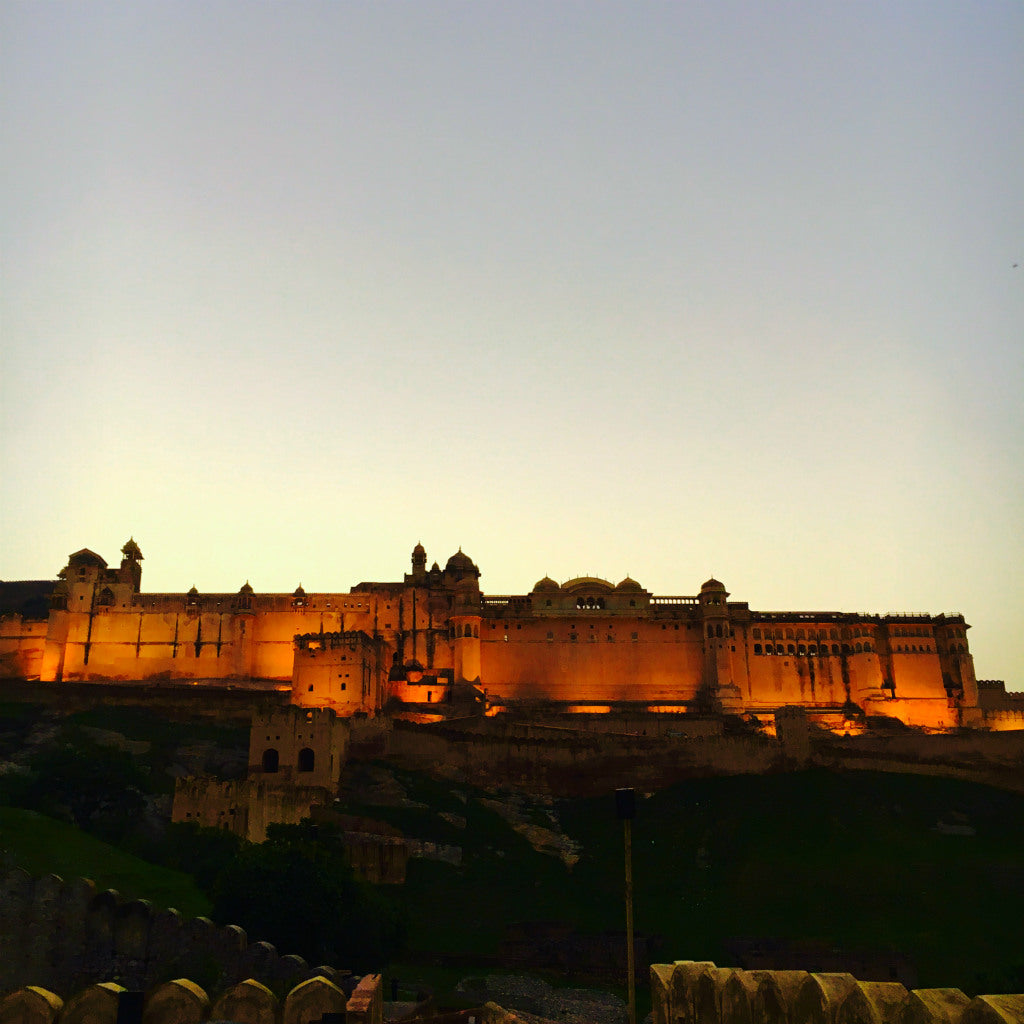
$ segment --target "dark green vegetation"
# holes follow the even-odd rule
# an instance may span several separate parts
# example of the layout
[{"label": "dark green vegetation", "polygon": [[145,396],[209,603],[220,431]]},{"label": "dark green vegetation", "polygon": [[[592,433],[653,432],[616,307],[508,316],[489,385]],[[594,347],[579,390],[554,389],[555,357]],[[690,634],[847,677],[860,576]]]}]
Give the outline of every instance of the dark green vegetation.
[{"label": "dark green vegetation", "polygon": [[0,803],[36,810],[54,818],[74,824],[97,837],[147,857],[157,855],[163,840],[163,825],[174,785],[174,770],[202,770],[211,758],[218,769],[246,763],[249,730],[212,723],[174,720],[158,710],[134,707],[98,707],[62,717],[37,705],[9,702],[0,704],[0,757],[19,757],[21,770],[0,775]]},{"label": "dark green vegetation", "polygon": [[[62,718],[29,704],[0,704],[0,757],[19,760],[23,770],[0,776],[0,803],[34,809],[66,822],[63,826],[6,809],[0,818],[0,849],[32,873],[84,874],[125,893],[244,926],[251,937],[274,942],[280,950],[355,968],[378,966],[396,954],[406,920],[408,969],[442,953],[452,970],[464,974],[498,965],[510,926],[526,922],[559,922],[584,935],[623,931],[623,832],[608,798],[546,802],[526,799],[514,807],[523,822],[566,834],[579,845],[579,861],[570,869],[557,856],[537,852],[486,800],[517,801],[381,766],[349,765],[346,812],[390,822],[412,838],[461,848],[461,865],[413,858],[405,887],[375,889],[352,880],[330,826],[280,828],[263,847],[251,846],[224,832],[165,824],[173,773],[209,757],[210,748],[246,756],[247,730],[169,718],[152,709],[104,707]],[[640,800],[632,837],[637,931],[657,938],[654,959],[710,959],[732,965],[731,940],[748,939],[901,954],[915,965],[921,986],[958,986],[969,992],[1024,991],[1024,960],[1018,934],[1024,915],[1024,797],[974,784],[924,776],[812,772],[692,780]],[[121,862],[83,830],[147,859]],[[374,784],[373,774],[391,777],[391,788]],[[181,889],[182,872],[196,882]]]},{"label": "dark green vegetation", "polygon": [[35,876],[53,873],[67,879],[86,877],[92,879],[99,890],[113,888],[127,898],[144,898],[161,908],[176,908],[186,917],[210,915],[212,904],[191,875],[148,862],[101,841],[73,826],[32,811],[0,806],[0,847],[8,861]]},{"label": "dark green vegetation", "polygon": [[281,952],[298,952],[311,964],[341,964],[358,972],[379,968],[393,958],[404,943],[404,928],[399,901],[394,896],[355,879],[345,859],[340,832],[329,825],[270,825],[264,844],[241,843],[238,853],[219,874],[213,886],[214,915],[220,922],[241,924],[250,936],[269,936]]},{"label": "dark green vegetation", "polygon": [[[712,959],[724,966],[736,963],[728,947],[733,939],[780,940],[857,952],[896,952],[915,964],[920,986],[958,986],[969,992],[1024,990],[1024,960],[1018,936],[1024,913],[1024,797],[974,784],[923,776],[810,771],[798,773],[693,780],[640,800],[633,835],[636,929],[658,939],[656,955],[662,959]],[[623,929],[623,835],[610,798],[556,802],[551,806],[563,830],[581,845],[580,860],[571,870],[553,856],[538,854],[472,793],[464,804],[448,787],[420,777],[401,776],[411,800],[429,804],[429,810],[364,806],[358,810],[395,823],[414,836],[463,845],[463,866],[411,860],[406,894],[412,951],[495,954],[510,922],[565,921],[583,933]],[[439,810],[463,815],[468,825],[460,830],[437,816]],[[543,805],[523,810],[537,824],[550,826]]]}]

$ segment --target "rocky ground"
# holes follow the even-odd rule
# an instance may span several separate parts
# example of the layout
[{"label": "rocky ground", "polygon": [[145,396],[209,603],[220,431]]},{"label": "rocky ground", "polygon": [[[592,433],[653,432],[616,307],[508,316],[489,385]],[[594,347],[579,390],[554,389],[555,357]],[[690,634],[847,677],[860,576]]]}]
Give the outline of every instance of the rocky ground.
[{"label": "rocky ground", "polygon": [[508,1010],[516,1011],[523,1020],[535,1019],[559,1021],[565,1024],[626,1024],[628,1014],[625,1002],[613,994],[601,990],[577,988],[555,988],[541,979],[528,975],[488,975],[465,978],[456,989],[468,998],[496,1004]]}]

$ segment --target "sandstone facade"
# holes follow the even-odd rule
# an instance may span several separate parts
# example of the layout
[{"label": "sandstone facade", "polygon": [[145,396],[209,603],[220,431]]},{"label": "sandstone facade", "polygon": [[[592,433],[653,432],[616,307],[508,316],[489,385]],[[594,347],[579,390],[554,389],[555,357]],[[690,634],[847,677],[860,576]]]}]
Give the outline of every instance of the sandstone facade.
[{"label": "sandstone facade", "polygon": [[[1024,710],[989,682],[981,699],[967,640],[968,625],[961,614],[865,615],[831,611],[760,612],[731,597],[721,582],[709,579],[691,596],[655,596],[629,577],[618,583],[586,576],[560,584],[545,576],[523,595],[492,595],[481,592],[479,567],[462,551],[428,569],[422,545],[413,550],[411,571],[395,582],[359,583],[346,592],[259,594],[247,582],[235,593],[152,594],[141,591],[141,551],[131,539],[116,570],[88,548],[72,554],[56,582],[0,584],[8,611],[0,620],[0,673],[51,682],[110,680],[213,680],[290,689],[295,705],[332,708],[344,716],[376,714],[390,699],[423,707],[474,694],[493,711],[525,702],[554,702],[568,709],[598,711],[616,707],[672,711],[724,711],[772,717],[777,709],[797,704],[841,722],[860,711],[938,730],[959,727],[1022,728]],[[45,619],[38,617],[43,596],[49,604]]]}]

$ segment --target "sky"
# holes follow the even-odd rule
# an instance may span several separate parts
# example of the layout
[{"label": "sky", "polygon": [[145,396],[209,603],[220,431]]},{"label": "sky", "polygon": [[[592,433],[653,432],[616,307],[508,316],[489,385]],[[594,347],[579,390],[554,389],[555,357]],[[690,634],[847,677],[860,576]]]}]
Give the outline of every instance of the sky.
[{"label": "sky", "polygon": [[407,2],[0,2],[0,426],[0,579],[53,578],[71,552],[89,546],[114,564],[130,534],[144,552],[144,591],[234,591],[248,579],[258,591],[343,590],[362,580],[399,580],[418,541],[442,564],[460,546],[479,564],[486,593],[526,593],[540,577],[634,577],[656,595],[693,595],[711,574],[754,609],[965,614],[977,675],[1024,691],[1024,587],[1024,6],[1015,0],[808,2]]}]

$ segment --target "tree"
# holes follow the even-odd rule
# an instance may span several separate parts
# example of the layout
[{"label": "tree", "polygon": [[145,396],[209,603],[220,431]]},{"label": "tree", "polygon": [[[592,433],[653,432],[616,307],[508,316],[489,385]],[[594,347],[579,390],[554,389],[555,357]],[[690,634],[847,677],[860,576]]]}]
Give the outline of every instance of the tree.
[{"label": "tree", "polygon": [[145,793],[148,789],[148,779],[127,752],[84,741],[44,751],[31,760],[30,774],[10,797],[11,802],[72,823],[108,842],[119,843],[137,826],[146,807]]},{"label": "tree", "polygon": [[379,969],[398,952],[404,938],[404,928],[397,904],[369,885],[356,879],[346,859],[340,831],[334,825],[303,823],[299,825],[270,825],[264,844],[244,844],[234,862],[224,868],[213,890],[214,918],[223,924],[233,923],[243,926],[251,939],[272,941],[280,953],[297,953],[313,964],[328,963],[356,970]]}]

